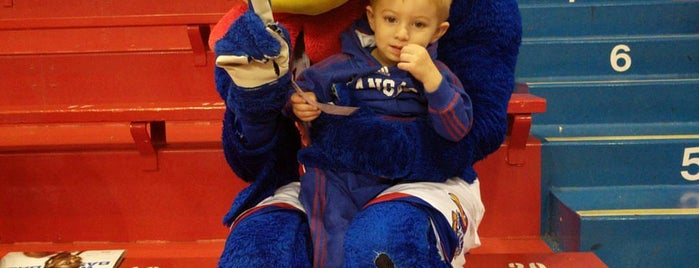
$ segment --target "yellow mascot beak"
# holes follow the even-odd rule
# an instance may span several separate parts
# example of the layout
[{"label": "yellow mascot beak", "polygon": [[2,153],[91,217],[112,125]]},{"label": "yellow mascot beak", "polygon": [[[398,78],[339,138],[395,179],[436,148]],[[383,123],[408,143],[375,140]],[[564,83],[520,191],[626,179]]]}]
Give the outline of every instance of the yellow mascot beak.
[{"label": "yellow mascot beak", "polygon": [[[273,12],[298,14],[309,15],[314,15],[321,14],[340,6],[349,0],[271,0]],[[247,3],[249,1],[243,0]]]}]

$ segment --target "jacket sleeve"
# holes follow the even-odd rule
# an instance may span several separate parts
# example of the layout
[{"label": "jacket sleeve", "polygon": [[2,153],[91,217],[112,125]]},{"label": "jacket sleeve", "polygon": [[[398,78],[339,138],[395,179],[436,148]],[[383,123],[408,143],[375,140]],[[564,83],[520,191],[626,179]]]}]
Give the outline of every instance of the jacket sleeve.
[{"label": "jacket sleeve", "polygon": [[428,101],[429,115],[432,125],[436,132],[442,137],[451,141],[458,142],[467,135],[470,130],[473,116],[472,111],[472,106],[470,98],[465,92],[458,78],[442,63],[438,61],[437,65],[443,75],[443,79],[436,91],[425,94]]}]

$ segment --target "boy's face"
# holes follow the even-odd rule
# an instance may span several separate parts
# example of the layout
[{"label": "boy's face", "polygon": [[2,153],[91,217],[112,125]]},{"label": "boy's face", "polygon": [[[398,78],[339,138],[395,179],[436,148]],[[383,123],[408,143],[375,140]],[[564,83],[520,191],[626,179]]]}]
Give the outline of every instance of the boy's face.
[{"label": "boy's face", "polygon": [[370,25],[375,34],[376,50],[371,54],[376,57],[378,61],[384,65],[391,66],[396,65],[399,61],[402,47],[408,44],[416,44],[425,47],[432,43],[437,41],[446,31],[449,25],[448,23],[439,19],[437,6],[433,0],[379,0],[372,6],[367,6],[367,14]]}]

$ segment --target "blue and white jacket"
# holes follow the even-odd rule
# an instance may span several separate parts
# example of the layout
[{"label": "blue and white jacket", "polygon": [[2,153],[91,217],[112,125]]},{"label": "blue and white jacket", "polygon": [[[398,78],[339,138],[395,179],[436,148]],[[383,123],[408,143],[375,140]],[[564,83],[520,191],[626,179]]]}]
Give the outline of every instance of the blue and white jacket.
[{"label": "blue and white jacket", "polygon": [[457,142],[467,134],[471,127],[473,114],[470,98],[465,92],[458,78],[440,61],[436,59],[436,43],[427,48],[443,77],[442,81],[435,92],[429,93],[425,92],[422,84],[406,71],[402,70],[395,66],[382,66],[370,53],[375,48],[373,35],[366,20],[358,20],[341,36],[343,54],[337,54],[306,69],[297,79],[297,83],[302,89],[314,92],[320,102],[349,106],[358,106],[362,109],[366,109],[387,120],[411,120],[426,116],[434,130],[445,139]]}]

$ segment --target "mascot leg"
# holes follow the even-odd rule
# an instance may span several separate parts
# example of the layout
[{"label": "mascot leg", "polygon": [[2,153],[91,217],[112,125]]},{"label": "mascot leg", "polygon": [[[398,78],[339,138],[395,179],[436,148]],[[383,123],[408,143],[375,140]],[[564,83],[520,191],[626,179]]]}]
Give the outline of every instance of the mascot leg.
[{"label": "mascot leg", "polygon": [[452,267],[449,263],[443,260],[440,254],[431,218],[434,213],[430,213],[429,209],[420,207],[410,203],[401,201],[391,201],[372,204],[359,213],[352,222],[346,235],[345,246],[345,253],[346,267]]},{"label": "mascot leg", "polygon": [[240,267],[310,267],[312,250],[309,238],[310,236],[305,214],[297,210],[289,209],[274,209],[270,210],[261,210],[251,213],[234,225],[227,239],[224,250],[219,261],[219,268]]}]

